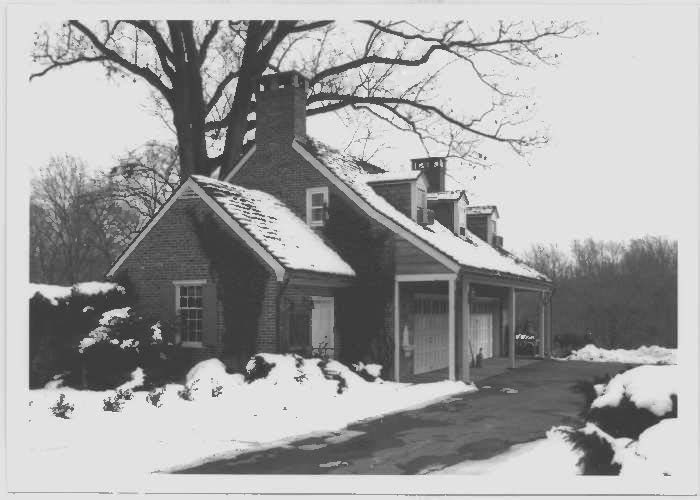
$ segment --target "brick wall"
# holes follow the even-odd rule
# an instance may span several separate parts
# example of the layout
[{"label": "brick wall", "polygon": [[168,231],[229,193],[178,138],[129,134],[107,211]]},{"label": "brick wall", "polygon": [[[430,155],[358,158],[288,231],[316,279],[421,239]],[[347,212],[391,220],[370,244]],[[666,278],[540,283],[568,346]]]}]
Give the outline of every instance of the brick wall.
[{"label": "brick wall", "polygon": [[[216,283],[216,278],[211,272],[208,258],[201,247],[194,229],[192,215],[201,216],[212,213],[208,206],[200,199],[186,199],[180,198],[162,217],[127,258],[118,272],[126,272],[135,294],[136,300],[134,307],[138,314],[157,320],[162,320],[168,316],[168,307],[174,308],[174,294],[171,299],[165,299],[164,290],[172,290],[174,280],[206,280],[210,283]],[[275,352],[277,345],[275,333],[276,324],[275,301],[279,284],[275,280],[274,273],[270,272],[270,276],[266,285],[264,301],[259,321],[258,349]],[[223,356],[223,340],[226,330],[222,303],[217,299],[217,342],[198,348],[192,348],[192,363],[214,356]],[[233,238],[238,238],[218,217],[214,216],[216,223]]]},{"label": "brick wall", "polygon": [[285,203],[301,220],[306,220],[306,188],[327,186],[333,190],[329,181],[295,151],[291,147],[291,139],[289,144],[264,147],[256,147],[256,151],[236,175],[231,179],[232,183],[245,187],[270,193]]}]

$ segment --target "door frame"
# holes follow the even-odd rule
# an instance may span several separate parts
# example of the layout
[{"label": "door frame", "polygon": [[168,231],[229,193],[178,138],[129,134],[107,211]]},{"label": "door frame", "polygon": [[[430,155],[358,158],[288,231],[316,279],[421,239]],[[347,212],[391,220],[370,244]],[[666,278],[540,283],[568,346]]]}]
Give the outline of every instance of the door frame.
[{"label": "door frame", "polygon": [[318,348],[314,343],[314,312],[319,304],[329,305],[330,311],[330,332],[328,344],[328,348],[333,355],[335,348],[335,302],[333,296],[311,296],[313,307],[311,315],[311,346],[312,350]]}]

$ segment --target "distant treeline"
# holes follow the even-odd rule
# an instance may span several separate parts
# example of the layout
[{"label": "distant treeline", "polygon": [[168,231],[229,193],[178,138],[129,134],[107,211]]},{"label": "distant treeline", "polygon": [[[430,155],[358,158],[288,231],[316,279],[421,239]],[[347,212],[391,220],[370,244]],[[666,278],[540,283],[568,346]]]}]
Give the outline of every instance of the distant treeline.
[{"label": "distant treeline", "polygon": [[552,301],[552,335],[581,336],[590,331],[598,346],[630,348],[652,344],[677,348],[677,242],[658,237],[648,236],[625,243],[597,241],[589,238],[583,241],[575,240],[568,254],[554,245],[535,245],[523,255],[529,264],[552,278],[556,287]]}]

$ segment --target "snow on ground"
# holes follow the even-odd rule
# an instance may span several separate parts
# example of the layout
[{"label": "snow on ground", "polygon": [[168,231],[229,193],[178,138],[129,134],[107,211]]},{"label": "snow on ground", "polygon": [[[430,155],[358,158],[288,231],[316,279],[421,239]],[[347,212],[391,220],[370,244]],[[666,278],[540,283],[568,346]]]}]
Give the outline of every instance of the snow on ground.
[{"label": "snow on ground", "polygon": [[627,371],[613,377],[603,389],[601,394],[593,401],[592,407],[597,408],[608,406],[618,406],[623,397],[627,396],[638,408],[645,408],[658,416],[662,416],[672,409],[672,395],[677,395],[680,382],[680,373],[676,365],[663,366],[645,365]]},{"label": "snow on ground", "polygon": [[[328,380],[318,365],[319,359],[306,360],[299,368],[293,356],[263,355],[267,361],[276,364],[267,377],[246,384],[241,374],[226,374],[223,364],[214,360],[206,361],[191,370],[186,381],[192,400],[185,400],[177,394],[186,388],[178,383],[164,386],[159,408],[148,402],[146,392],[133,392],[133,399],[125,401],[121,413],[103,411],[103,400],[116,395],[115,391],[83,391],[66,388],[48,388],[29,391],[26,453],[22,458],[30,469],[42,474],[70,475],[75,474],[135,474],[170,470],[219,458],[231,457],[242,452],[282,445],[298,437],[337,431],[354,422],[406,409],[421,407],[455,394],[478,390],[473,385],[447,381],[424,384],[408,384],[388,382],[367,382],[340,363],[332,361],[326,367],[327,373],[339,373],[347,382],[347,388],[339,395],[337,380]],[[75,408],[68,419],[55,417],[50,409],[62,393]],[[212,397],[212,389],[220,390],[218,397]]]},{"label": "snow on ground", "polygon": [[72,286],[65,286],[30,283],[30,298],[38,293],[48,300],[53,305],[58,305],[58,300],[67,298],[73,293],[77,293],[85,295],[93,295],[104,294],[116,290],[123,294],[125,291],[124,287],[115,283],[105,282],[99,282],[94,281],[90,282],[77,283]]},{"label": "snow on ground", "polygon": [[[505,452],[487,460],[469,460],[443,469],[427,468],[424,473],[467,475],[498,474],[504,477],[518,477],[529,478],[541,476],[552,477],[582,474],[577,464],[582,455],[581,451],[573,449],[565,437],[566,432],[575,431],[572,427],[560,426],[551,428],[546,434],[546,438],[514,446]],[[637,441],[622,437],[615,439],[590,421],[577,431],[587,434],[596,434],[611,445],[614,453],[613,462],[621,465],[620,475],[643,477],[674,475],[683,468],[683,454],[677,452],[686,438],[677,418],[667,418],[644,430]],[[606,384],[598,384],[594,387],[599,396],[592,402],[592,407],[618,406],[625,395],[639,408],[646,408],[658,416],[663,416],[672,409],[671,395],[677,395],[680,378],[680,373],[677,366],[646,365],[637,367],[617,375]]]},{"label": "snow on ground", "polygon": [[[573,450],[570,443],[566,439],[563,431],[571,429],[567,427],[554,427],[547,432],[546,438],[522,444],[515,445],[505,452],[485,460],[469,460],[431,473],[438,474],[463,475],[497,475],[511,479],[527,479],[537,477],[558,477],[576,475],[580,473],[577,463],[581,456],[580,452]],[[425,472],[431,472],[428,468]]]},{"label": "snow on ground", "polygon": [[653,475],[674,475],[684,469],[684,462],[688,458],[679,452],[679,446],[687,440],[687,434],[680,424],[679,418],[663,419],[657,424],[645,430],[639,437],[638,441],[632,443],[618,454],[622,467],[619,475],[628,475],[638,477],[647,477]]},{"label": "snow on ground", "polygon": [[677,349],[673,349],[656,346],[642,346],[635,350],[617,349],[606,349],[590,344],[578,350],[575,350],[563,360],[572,360],[598,362],[613,362],[635,364],[677,364]]}]

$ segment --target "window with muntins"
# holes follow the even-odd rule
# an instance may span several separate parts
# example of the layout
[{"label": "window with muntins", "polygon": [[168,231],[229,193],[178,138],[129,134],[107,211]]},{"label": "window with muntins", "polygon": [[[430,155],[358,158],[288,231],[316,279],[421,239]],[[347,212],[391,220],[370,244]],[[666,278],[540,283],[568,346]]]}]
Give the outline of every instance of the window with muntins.
[{"label": "window with muntins", "polygon": [[202,343],[203,317],[202,285],[178,285],[178,311],[180,319],[181,329],[181,338],[182,342],[193,343]]},{"label": "window with muntins", "polygon": [[306,197],[307,219],[307,223],[311,226],[323,226],[325,223],[328,204],[328,187],[319,187],[317,188],[311,188],[307,189]]}]

